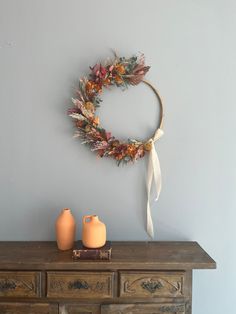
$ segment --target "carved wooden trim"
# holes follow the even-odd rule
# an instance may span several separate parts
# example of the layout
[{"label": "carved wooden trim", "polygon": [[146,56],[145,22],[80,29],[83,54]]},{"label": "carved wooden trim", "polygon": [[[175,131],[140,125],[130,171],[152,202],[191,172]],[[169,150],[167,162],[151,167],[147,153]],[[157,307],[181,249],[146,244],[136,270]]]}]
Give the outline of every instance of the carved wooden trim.
[{"label": "carved wooden trim", "polygon": [[[173,294],[178,293],[182,294],[182,281],[177,281],[176,283],[170,282],[170,281],[160,277],[161,278],[147,277],[143,277],[131,282],[128,280],[124,282],[124,291],[126,292],[130,292],[135,293],[135,289],[132,289],[133,285],[134,287],[137,282],[140,282],[140,286],[144,289],[146,289],[148,292],[153,293],[165,287],[167,283],[170,287],[169,291]],[[147,281],[142,281],[145,280]]]},{"label": "carved wooden trim", "polygon": [[103,297],[105,298],[113,296],[113,287],[114,273],[102,272],[48,272],[47,297],[54,297],[67,298],[65,297],[74,298],[99,298]]},{"label": "carved wooden trim", "polygon": [[151,293],[155,293],[156,291],[161,289],[162,287],[163,289],[163,284],[159,281],[155,281],[151,279],[152,280],[145,281],[141,283],[141,286],[144,290],[145,289]]},{"label": "carved wooden trim", "polygon": [[173,277],[170,272],[169,274],[159,272],[146,274],[145,273],[131,272],[121,272],[120,276],[121,278],[121,286],[120,295],[124,297],[133,296],[146,296],[150,295],[150,297],[159,296],[171,296],[169,297],[183,296],[184,278],[184,273],[180,272],[181,273],[173,273]]},{"label": "carved wooden trim", "polygon": [[71,289],[76,289],[74,290],[79,289],[77,290],[84,289],[89,289],[89,287],[88,283],[85,281],[80,280],[76,280],[68,283],[68,288]]},{"label": "carved wooden trim", "polygon": [[32,280],[28,280],[28,281],[18,278],[8,279],[10,278],[3,278],[5,279],[0,279],[0,291],[5,292],[3,291],[11,290],[15,290],[18,288],[26,288],[27,290],[35,292],[35,284]]},{"label": "carved wooden trim", "polygon": [[5,279],[1,279],[0,282],[0,291],[3,291],[1,292],[8,290],[14,290],[17,286],[15,282],[16,281]]},{"label": "carved wooden trim", "polygon": [[28,297],[26,298],[35,297],[39,297],[41,289],[40,288],[41,281],[40,278],[40,273],[38,272],[11,272],[5,271],[7,272],[0,272],[0,298],[1,296],[8,297]]}]

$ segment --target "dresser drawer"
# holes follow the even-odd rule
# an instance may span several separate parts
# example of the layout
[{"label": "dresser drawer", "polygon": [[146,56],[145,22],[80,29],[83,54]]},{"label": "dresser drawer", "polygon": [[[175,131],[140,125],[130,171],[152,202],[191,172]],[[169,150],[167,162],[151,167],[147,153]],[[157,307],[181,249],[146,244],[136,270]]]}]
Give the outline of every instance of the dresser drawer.
[{"label": "dresser drawer", "polygon": [[0,313],[3,314],[27,314],[25,313],[32,314],[58,314],[58,305],[56,304],[38,303],[32,304],[34,303],[7,303],[3,302],[5,303],[0,303]]},{"label": "dresser drawer", "polygon": [[40,296],[40,292],[41,274],[38,272],[27,272],[29,271],[21,272],[14,272],[7,271],[3,272],[0,272],[0,297],[24,297],[29,298],[38,297]]},{"label": "dresser drawer", "polygon": [[183,304],[155,304],[151,303],[153,304],[122,304],[102,305],[101,308],[101,314],[131,314],[164,314],[162,313],[171,314],[185,314],[185,305]]},{"label": "dresser drawer", "polygon": [[66,298],[87,298],[91,299],[98,298],[109,298],[113,296],[114,274],[113,272],[56,272],[47,272],[47,297]]},{"label": "dresser drawer", "polygon": [[60,304],[59,307],[59,314],[100,314],[100,305],[98,304]]},{"label": "dresser drawer", "polygon": [[185,272],[147,272],[121,271],[120,274],[120,297],[143,297],[147,298],[158,297],[179,297],[184,295],[184,282]]}]

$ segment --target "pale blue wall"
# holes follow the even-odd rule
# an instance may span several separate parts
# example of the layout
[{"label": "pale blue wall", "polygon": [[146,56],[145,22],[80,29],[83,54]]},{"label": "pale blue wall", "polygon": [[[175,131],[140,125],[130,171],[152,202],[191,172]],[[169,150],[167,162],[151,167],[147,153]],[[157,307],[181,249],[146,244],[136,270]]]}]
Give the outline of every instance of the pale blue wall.
[{"label": "pale blue wall", "polygon": [[[97,1],[47,0],[0,0],[0,136],[1,140],[0,169],[1,198],[0,221],[0,240],[43,240],[54,239],[54,221],[61,208],[70,206],[79,223],[88,209],[100,215],[107,225],[109,238],[113,240],[147,240],[143,222],[146,198],[144,180],[146,163],[144,159],[134,165],[118,168],[109,160],[99,160],[76,140],[72,139],[72,121],[65,115],[76,79],[87,73],[88,66],[111,55],[110,48],[114,48],[122,55],[128,56],[138,51],[144,52],[152,68],[146,77],[159,88],[165,103],[165,135],[157,146],[163,173],[163,188],[159,202],[153,212],[156,240],[196,240],[213,256],[219,265],[216,271],[196,271],[194,275],[193,314],[233,314],[236,274],[233,270],[236,264],[235,239],[236,172],[235,161],[235,126],[236,104],[235,98],[236,48],[235,36],[236,22],[236,1],[188,1],[101,0]],[[144,138],[150,136],[156,121],[155,98],[145,86],[139,86],[123,93],[117,89],[105,94],[100,116],[104,126],[119,137],[136,136]]]}]

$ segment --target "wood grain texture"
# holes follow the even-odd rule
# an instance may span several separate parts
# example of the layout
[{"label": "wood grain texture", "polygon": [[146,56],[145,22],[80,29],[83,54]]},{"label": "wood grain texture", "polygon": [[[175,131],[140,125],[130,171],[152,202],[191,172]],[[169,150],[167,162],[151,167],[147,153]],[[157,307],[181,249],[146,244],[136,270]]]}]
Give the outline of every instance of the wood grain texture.
[{"label": "wood grain texture", "polygon": [[114,277],[114,273],[110,272],[47,272],[47,297],[66,298],[77,298],[75,299],[84,298],[111,298],[113,295]]},{"label": "wood grain texture", "polygon": [[27,271],[23,272],[19,272],[15,271],[16,272],[6,271],[1,271],[0,274],[0,297],[22,297],[31,298],[38,297],[40,296],[41,286],[40,288],[41,282],[40,272],[31,272]]},{"label": "wood grain texture", "polygon": [[128,271],[124,272],[120,272],[120,297],[143,297],[147,298],[164,297],[180,297],[184,295],[184,272],[141,272]]},{"label": "wood grain texture", "polygon": [[61,304],[59,307],[59,314],[100,314],[100,305],[96,305],[80,304]]},{"label": "wood grain texture", "polygon": [[0,303],[0,313],[3,314],[58,314],[58,305],[56,304],[38,303]]},{"label": "wood grain texture", "polygon": [[174,304],[176,305],[170,304],[115,304],[111,305],[102,305],[101,308],[101,314],[165,314],[163,313],[168,314],[185,314],[185,305],[183,304]]},{"label": "wood grain texture", "polygon": [[[112,258],[110,262],[102,261],[96,264],[96,270],[117,269],[134,269],[144,270],[161,269],[170,270],[205,269],[216,268],[216,262],[195,242],[112,242]],[[64,251],[59,251],[55,242],[0,242],[0,269],[5,270],[9,269],[11,270],[15,269],[19,270],[23,269],[46,270],[94,270],[94,261],[72,261],[72,250]]]}]

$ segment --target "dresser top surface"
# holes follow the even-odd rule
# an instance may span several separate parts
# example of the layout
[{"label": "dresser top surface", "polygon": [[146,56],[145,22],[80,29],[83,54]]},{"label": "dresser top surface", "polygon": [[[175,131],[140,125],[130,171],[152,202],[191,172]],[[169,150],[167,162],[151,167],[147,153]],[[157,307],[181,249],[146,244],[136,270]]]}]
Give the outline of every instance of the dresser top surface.
[{"label": "dresser top surface", "polygon": [[112,242],[112,257],[110,261],[74,261],[72,258],[72,250],[64,251],[59,251],[55,242],[11,242],[5,241],[0,243],[0,270],[24,270],[28,269],[37,270],[115,270],[120,269],[155,270],[159,269],[168,270],[212,269],[216,268],[216,263],[200,246],[197,242]]}]

